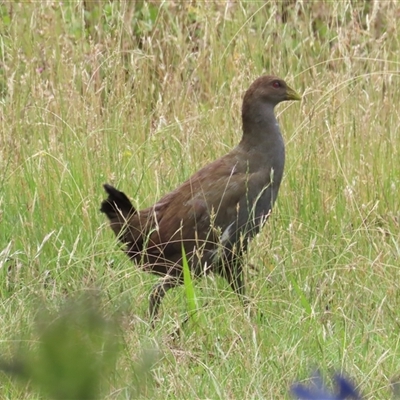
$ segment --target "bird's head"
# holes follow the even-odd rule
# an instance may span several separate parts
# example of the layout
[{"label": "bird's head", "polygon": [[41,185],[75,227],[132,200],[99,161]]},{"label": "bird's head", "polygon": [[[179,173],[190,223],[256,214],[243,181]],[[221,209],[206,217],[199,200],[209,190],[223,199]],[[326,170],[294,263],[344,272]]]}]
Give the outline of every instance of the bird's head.
[{"label": "bird's head", "polygon": [[288,86],[285,81],[275,76],[266,75],[268,76],[263,76],[255,80],[247,91],[244,98],[244,104],[247,103],[263,102],[272,104],[274,106],[283,101],[293,100],[296,101],[301,100],[300,95],[296,93],[293,89]]}]

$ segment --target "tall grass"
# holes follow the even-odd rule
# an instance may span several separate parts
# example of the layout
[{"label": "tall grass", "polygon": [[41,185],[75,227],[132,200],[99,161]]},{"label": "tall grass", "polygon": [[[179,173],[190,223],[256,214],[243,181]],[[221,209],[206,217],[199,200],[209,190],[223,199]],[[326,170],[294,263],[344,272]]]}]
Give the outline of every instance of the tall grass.
[{"label": "tall grass", "polygon": [[[32,331],[39,301],[56,312],[68,298],[88,289],[100,290],[102,311],[106,317],[117,314],[124,341],[112,379],[104,375],[107,398],[130,398],[136,394],[133,362],[143,347],[156,347],[161,357],[152,369],[153,391],[140,393],[145,398],[287,398],[289,384],[305,377],[316,364],[325,370],[344,370],[357,381],[366,399],[389,398],[391,379],[400,373],[399,348],[400,216],[399,51],[400,33],[397,22],[400,10],[396,1],[342,2],[65,2],[1,3],[0,10],[0,233],[1,355],[12,357],[14,341]],[[149,328],[147,295],[156,278],[141,273],[125,258],[99,210],[103,182],[111,182],[128,194],[137,207],[147,207],[203,165],[224,154],[238,142],[241,134],[240,106],[243,93],[257,76],[270,72],[285,78],[303,97],[301,104],[282,104],[277,111],[287,146],[287,164],[278,202],[270,221],[248,251],[247,287],[255,307],[262,309],[265,319],[258,321],[247,315],[233,293],[216,276],[196,281],[194,289],[199,302],[207,303],[195,332],[188,328],[178,344],[170,341],[169,334],[185,312],[184,288],[168,291],[155,332]],[[0,386],[3,398],[30,398],[33,389],[4,378]],[[34,339],[28,347],[36,348]]]}]

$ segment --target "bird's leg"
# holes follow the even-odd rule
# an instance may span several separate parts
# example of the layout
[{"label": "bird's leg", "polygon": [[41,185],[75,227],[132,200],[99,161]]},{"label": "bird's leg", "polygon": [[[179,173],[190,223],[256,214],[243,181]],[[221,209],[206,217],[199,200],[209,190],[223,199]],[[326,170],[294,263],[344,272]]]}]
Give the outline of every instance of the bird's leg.
[{"label": "bird's leg", "polygon": [[236,293],[243,305],[246,311],[249,315],[256,316],[258,320],[264,320],[264,316],[261,310],[256,309],[256,310],[252,309],[250,301],[248,297],[245,293],[244,272],[241,264],[234,266],[236,267],[228,270],[224,269],[224,276],[228,281],[232,290]]},{"label": "bird's leg", "polygon": [[247,308],[248,307],[250,302],[245,293],[245,286],[242,267],[240,266],[233,270],[232,273],[229,273],[227,278],[230,285],[232,289],[237,295],[245,308]]},{"label": "bird's leg", "polygon": [[154,329],[154,321],[157,315],[161,302],[165,295],[168,290],[175,287],[179,284],[179,280],[174,277],[166,277],[160,282],[155,285],[152,289],[150,296],[149,311],[151,324]]},{"label": "bird's leg", "polygon": [[245,288],[243,276],[244,274],[242,268],[240,268],[240,272],[238,271],[233,275],[233,279],[230,285],[235,292],[238,296],[242,303],[246,313],[253,318],[255,317],[259,321],[264,321],[264,315],[262,311],[257,308],[253,308],[249,299],[245,294]]}]

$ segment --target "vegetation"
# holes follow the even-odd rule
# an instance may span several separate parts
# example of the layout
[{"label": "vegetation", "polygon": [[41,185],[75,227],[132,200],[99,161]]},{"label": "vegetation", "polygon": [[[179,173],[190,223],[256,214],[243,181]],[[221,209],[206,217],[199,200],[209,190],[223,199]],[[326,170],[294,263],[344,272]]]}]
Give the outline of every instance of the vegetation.
[{"label": "vegetation", "polygon": [[[388,399],[400,370],[399,320],[400,300],[400,170],[399,77],[400,49],[399,7],[396,1],[285,2],[103,2],[0,2],[0,234],[1,358],[8,367],[17,358],[16,344],[22,340],[26,354],[40,354],[46,335],[36,326],[45,308],[49,325],[65,313],[65,303],[87,291],[95,291],[100,323],[99,333],[109,345],[109,335],[114,335],[119,349],[104,358],[110,368],[100,368],[102,396],[107,399],[148,398],[247,398],[286,399],[291,383],[305,379],[316,365],[324,372],[345,372],[355,380],[365,399]],[[201,306],[197,318],[183,326],[179,340],[170,337],[187,313],[185,287],[168,292],[155,331],[149,325],[147,296],[157,278],[138,271],[124,256],[98,207],[104,196],[102,184],[109,181],[129,195],[138,207],[147,207],[207,163],[231,149],[241,137],[241,97],[252,81],[266,72],[285,78],[303,97],[303,102],[279,105],[280,125],[288,146],[285,174],[275,212],[248,252],[247,284],[253,307],[262,311],[263,319],[247,313],[224,282],[212,276],[194,282],[192,294]],[[0,390],[3,399],[61,398],[46,384],[11,378],[1,373]],[[139,389],[138,367],[147,348],[156,351],[147,385]],[[78,317],[65,317],[52,333],[69,324],[83,327],[70,330],[79,337],[87,324]],[[92,345],[96,355],[110,347],[98,345]],[[83,348],[90,338],[76,342]],[[119,327],[110,331],[106,321]],[[60,334],[60,343],[70,342]],[[68,362],[81,362],[68,356]]]}]

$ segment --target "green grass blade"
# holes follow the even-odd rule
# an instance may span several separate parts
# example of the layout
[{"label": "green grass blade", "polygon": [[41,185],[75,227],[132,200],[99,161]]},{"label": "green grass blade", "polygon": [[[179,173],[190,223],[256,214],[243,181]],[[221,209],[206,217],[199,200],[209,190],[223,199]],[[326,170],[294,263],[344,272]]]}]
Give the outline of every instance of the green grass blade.
[{"label": "green grass blade", "polygon": [[293,286],[300,300],[300,303],[303,308],[306,312],[308,316],[311,316],[312,310],[311,306],[304,293],[300,288],[295,279],[291,277],[290,279]]},{"label": "green grass blade", "polygon": [[186,298],[188,306],[188,310],[190,315],[195,315],[198,308],[198,302],[196,297],[190,270],[185,250],[182,244],[182,262],[184,279],[184,283]]}]

